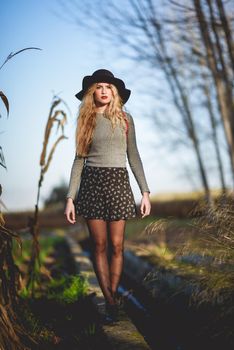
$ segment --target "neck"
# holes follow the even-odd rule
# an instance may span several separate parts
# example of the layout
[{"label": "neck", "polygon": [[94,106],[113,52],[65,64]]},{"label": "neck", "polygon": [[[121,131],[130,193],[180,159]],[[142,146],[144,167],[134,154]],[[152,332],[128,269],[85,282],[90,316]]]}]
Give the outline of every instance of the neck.
[{"label": "neck", "polygon": [[104,113],[106,110],[107,109],[107,105],[103,105],[105,106],[96,106],[96,112],[99,113]]}]

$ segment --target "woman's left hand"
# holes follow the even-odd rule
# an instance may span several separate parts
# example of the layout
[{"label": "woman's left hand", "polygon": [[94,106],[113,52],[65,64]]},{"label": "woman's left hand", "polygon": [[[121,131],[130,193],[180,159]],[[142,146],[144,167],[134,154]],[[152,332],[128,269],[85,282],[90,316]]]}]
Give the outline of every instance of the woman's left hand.
[{"label": "woman's left hand", "polygon": [[146,216],[150,214],[151,206],[151,205],[149,197],[149,192],[144,192],[143,195],[141,202],[140,210],[142,215],[142,219],[143,218]]}]

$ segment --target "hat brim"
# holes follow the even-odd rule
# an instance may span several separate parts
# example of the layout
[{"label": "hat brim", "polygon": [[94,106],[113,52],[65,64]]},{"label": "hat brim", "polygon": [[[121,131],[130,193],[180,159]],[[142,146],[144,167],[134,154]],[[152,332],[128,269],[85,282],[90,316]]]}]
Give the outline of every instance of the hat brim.
[{"label": "hat brim", "polygon": [[125,88],[125,86],[124,82],[120,79],[114,77],[110,77],[106,76],[100,77],[101,76],[96,77],[90,76],[86,76],[83,80],[83,89],[76,94],[75,95],[76,99],[82,100],[89,87],[94,83],[103,82],[109,83],[115,85],[118,91],[120,96],[122,99],[124,104],[126,103],[130,96],[131,92],[131,90]]}]

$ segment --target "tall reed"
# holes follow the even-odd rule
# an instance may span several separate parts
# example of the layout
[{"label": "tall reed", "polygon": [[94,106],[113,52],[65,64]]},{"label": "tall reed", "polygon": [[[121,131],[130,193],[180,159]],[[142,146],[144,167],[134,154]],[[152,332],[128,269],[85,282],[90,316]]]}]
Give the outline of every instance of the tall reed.
[{"label": "tall reed", "polygon": [[[35,292],[35,288],[36,284],[39,285],[41,269],[42,269],[40,258],[39,233],[39,227],[38,220],[39,208],[40,192],[44,178],[45,174],[49,167],[53,157],[55,150],[61,140],[68,138],[64,134],[64,126],[67,121],[67,116],[65,112],[60,109],[56,109],[59,104],[64,101],[54,95],[47,122],[45,129],[42,152],[40,158],[40,167],[41,167],[39,180],[38,185],[37,197],[34,214],[34,217],[29,219],[29,225],[30,233],[32,236],[32,249],[31,258],[28,267],[28,273],[27,288],[31,288],[31,295],[33,296]],[[61,131],[61,134],[56,140],[52,146],[50,151],[48,153],[48,145],[50,138],[52,129],[55,124],[57,124],[57,131]]]}]

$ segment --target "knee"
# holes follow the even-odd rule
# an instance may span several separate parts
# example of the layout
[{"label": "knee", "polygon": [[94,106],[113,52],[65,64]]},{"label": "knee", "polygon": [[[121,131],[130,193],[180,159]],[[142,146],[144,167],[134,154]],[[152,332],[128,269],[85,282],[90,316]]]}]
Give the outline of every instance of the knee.
[{"label": "knee", "polygon": [[117,244],[113,244],[112,247],[112,251],[115,256],[119,256],[123,254],[123,245],[118,243]]},{"label": "knee", "polygon": [[106,251],[107,246],[105,241],[101,242],[96,242],[94,245],[94,249],[95,253],[100,254],[105,253]]}]

